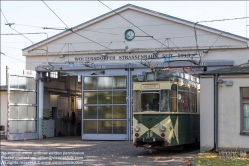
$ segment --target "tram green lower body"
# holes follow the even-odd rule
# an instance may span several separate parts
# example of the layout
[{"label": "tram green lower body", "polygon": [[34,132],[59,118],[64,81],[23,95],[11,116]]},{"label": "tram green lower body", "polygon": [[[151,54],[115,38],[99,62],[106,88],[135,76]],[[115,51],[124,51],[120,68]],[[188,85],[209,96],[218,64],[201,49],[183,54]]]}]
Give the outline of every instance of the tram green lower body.
[{"label": "tram green lower body", "polygon": [[[134,146],[141,147],[149,144],[151,148],[164,148],[170,146],[184,145],[186,144],[199,143],[200,137],[200,114],[134,114],[133,119],[133,129],[136,125],[139,126],[139,131],[133,130],[133,137]],[[163,131],[159,127],[163,126],[167,129]]]}]

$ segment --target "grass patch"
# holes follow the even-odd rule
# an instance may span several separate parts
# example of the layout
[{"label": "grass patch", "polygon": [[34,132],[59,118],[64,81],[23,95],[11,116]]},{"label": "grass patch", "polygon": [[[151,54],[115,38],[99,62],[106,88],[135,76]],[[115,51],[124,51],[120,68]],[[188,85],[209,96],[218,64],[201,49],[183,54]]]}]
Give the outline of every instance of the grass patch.
[{"label": "grass patch", "polygon": [[195,166],[236,166],[249,166],[249,156],[247,153],[247,158],[245,159],[244,160],[239,158],[235,159],[220,159],[220,157],[218,153],[212,152],[204,152],[206,153],[201,153],[196,157],[195,162]]}]

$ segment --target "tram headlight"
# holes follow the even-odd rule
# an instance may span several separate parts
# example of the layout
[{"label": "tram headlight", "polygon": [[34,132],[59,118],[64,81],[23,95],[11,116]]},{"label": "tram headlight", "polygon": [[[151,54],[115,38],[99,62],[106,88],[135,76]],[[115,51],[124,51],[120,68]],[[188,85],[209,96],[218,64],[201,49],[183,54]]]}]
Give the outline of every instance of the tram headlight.
[{"label": "tram headlight", "polygon": [[166,126],[165,125],[161,125],[160,127],[160,131],[163,132],[166,130]]},{"label": "tram headlight", "polygon": [[134,128],[134,129],[137,133],[140,129],[139,125],[135,125]]}]

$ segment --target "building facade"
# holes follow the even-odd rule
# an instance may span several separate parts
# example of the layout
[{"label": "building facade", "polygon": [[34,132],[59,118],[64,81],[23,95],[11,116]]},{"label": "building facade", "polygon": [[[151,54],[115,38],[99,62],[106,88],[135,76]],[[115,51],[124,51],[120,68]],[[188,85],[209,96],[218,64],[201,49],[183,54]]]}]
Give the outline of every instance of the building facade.
[{"label": "building facade", "polygon": [[[60,132],[64,134],[70,132],[75,134],[80,133],[83,140],[132,140],[132,135],[131,127],[132,125],[132,96],[132,82],[135,77],[145,71],[150,71],[150,65],[154,65],[158,69],[169,69],[181,70],[193,75],[223,67],[237,65],[247,62],[249,53],[248,44],[249,40],[246,38],[201,25],[185,20],[143,8],[134,5],[128,4],[108,13],[66,30],[52,37],[23,49],[23,54],[26,58],[26,70],[35,70],[37,73],[37,127],[35,131],[39,137],[36,138],[42,138],[42,115],[44,111],[48,118],[55,119],[55,136]],[[201,83],[201,99],[205,93],[212,93],[204,89],[202,92],[202,88],[206,86],[214,86],[206,82]],[[68,119],[72,117],[72,111],[75,115],[75,125]],[[210,114],[205,110],[200,109],[201,115]],[[205,109],[202,105],[206,103],[205,100],[201,100],[200,106]],[[207,127],[205,120],[202,121],[201,126]],[[200,144],[206,146],[205,137]],[[212,147],[213,145],[211,140],[207,147]],[[208,99],[210,104],[212,104],[212,99]],[[77,126],[79,121],[80,127]],[[126,18],[129,22],[122,18]],[[211,124],[213,119],[210,119]]]},{"label": "building facade", "polygon": [[201,128],[200,132],[201,140],[201,151],[207,151],[213,149],[217,151],[220,150],[249,150],[249,146],[247,142],[249,141],[249,103],[248,99],[249,95],[249,63],[244,63],[244,64],[213,70],[205,72],[200,75],[201,86],[206,88],[202,88],[201,93]]}]

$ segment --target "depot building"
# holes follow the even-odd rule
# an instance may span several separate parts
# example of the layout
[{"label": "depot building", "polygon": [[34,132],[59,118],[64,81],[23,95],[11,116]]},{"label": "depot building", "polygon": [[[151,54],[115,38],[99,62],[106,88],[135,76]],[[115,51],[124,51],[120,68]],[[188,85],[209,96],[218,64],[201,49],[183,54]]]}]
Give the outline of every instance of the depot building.
[{"label": "depot building", "polygon": [[[249,52],[248,45],[249,39],[209,27],[130,4],[128,4],[115,10],[83,23],[42,41],[23,49],[23,54],[26,58],[26,70],[21,74],[9,73],[8,97],[6,100],[10,101],[7,109],[8,119],[2,119],[1,123],[8,127],[8,140],[37,139],[42,139],[43,135],[50,137],[69,135],[80,135],[82,140],[132,140],[132,124],[133,102],[132,84],[137,75],[145,71],[150,71],[151,64],[157,69],[169,68],[184,71],[191,75],[196,75],[221,68],[235,66],[248,62]],[[214,122],[214,99],[213,99],[214,77],[209,75],[202,75],[203,80],[200,91],[201,96],[200,106],[201,128],[205,133],[201,131],[201,147],[205,150],[210,150],[223,140],[215,136],[214,126],[225,125]],[[243,143],[249,138],[246,134],[249,130],[247,117],[239,103],[235,110],[227,110],[227,116],[239,116],[235,123],[237,131],[234,135]],[[241,102],[239,84],[235,97],[237,102]],[[238,146],[227,141],[219,145],[225,147]],[[209,98],[205,98],[202,88],[209,94]],[[243,84],[243,88],[248,88],[249,84]],[[204,120],[207,116],[210,120]],[[242,123],[248,124],[243,127]]]}]

